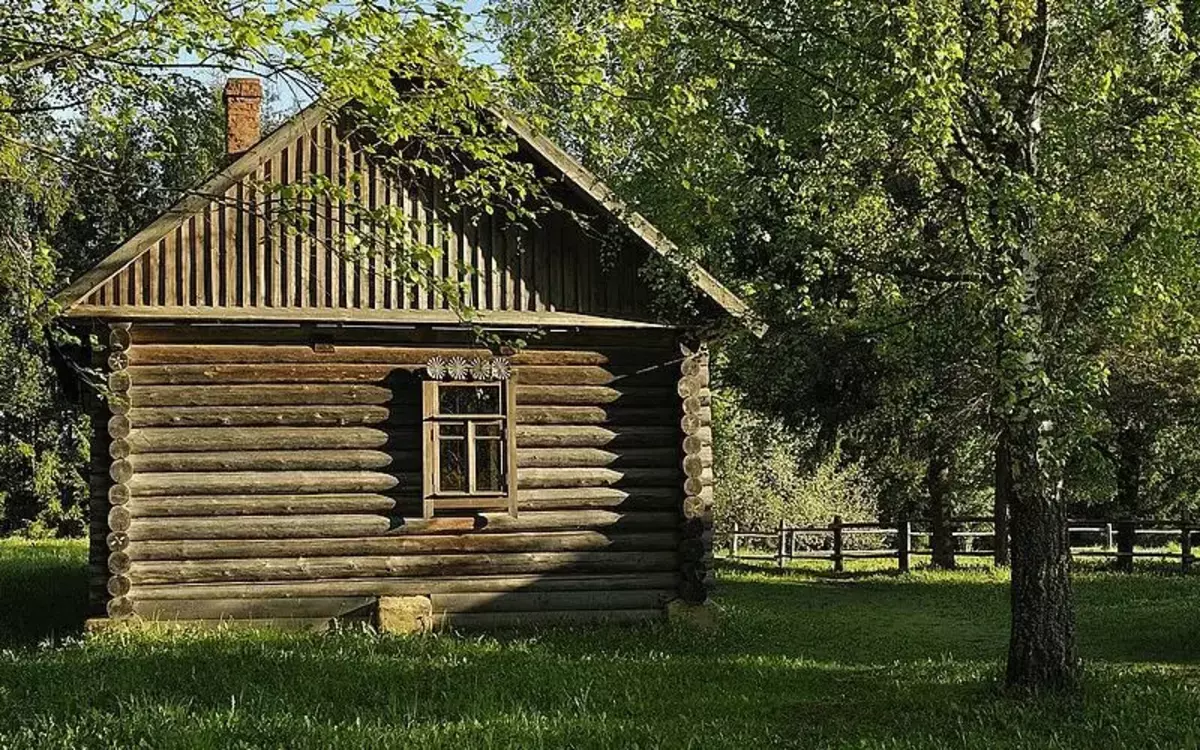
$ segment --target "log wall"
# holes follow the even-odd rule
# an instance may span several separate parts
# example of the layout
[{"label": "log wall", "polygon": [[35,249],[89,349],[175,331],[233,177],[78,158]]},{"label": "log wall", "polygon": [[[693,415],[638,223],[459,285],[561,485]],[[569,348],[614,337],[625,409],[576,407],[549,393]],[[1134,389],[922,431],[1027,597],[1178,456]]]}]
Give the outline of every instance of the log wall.
[{"label": "log wall", "polygon": [[466,625],[564,619],[657,617],[672,597],[704,598],[711,473],[706,372],[697,357],[682,358],[671,333],[594,331],[549,336],[514,355],[519,514],[479,513],[420,518],[419,373],[431,355],[485,355],[463,335],[429,330],[393,333],[346,329],[135,326],[112,328],[108,412],[95,445],[107,473],[94,476],[93,564],[106,566],[96,577],[95,597],[112,617],[200,620],[310,620],[360,613],[380,595],[430,595],[438,623]]}]

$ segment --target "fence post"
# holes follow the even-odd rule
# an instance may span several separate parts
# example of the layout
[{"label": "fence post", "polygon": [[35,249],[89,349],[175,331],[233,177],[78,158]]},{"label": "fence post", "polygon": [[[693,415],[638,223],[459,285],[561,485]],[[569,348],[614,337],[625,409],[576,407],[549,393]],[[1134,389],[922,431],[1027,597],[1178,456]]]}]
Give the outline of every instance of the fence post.
[{"label": "fence post", "polygon": [[906,574],[910,569],[910,559],[911,523],[907,519],[903,519],[898,523],[897,530],[897,550],[899,571]]},{"label": "fence post", "polygon": [[1135,546],[1136,524],[1133,519],[1120,520],[1117,525],[1117,569],[1124,572],[1132,572],[1134,560],[1133,554]]},{"label": "fence post", "polygon": [[1184,574],[1188,573],[1190,569],[1192,560],[1192,529],[1190,523],[1190,513],[1185,511],[1183,516],[1181,532],[1181,569]]},{"label": "fence post", "polygon": [[732,546],[731,557],[734,559],[738,558],[740,537],[739,536],[739,523],[734,520],[732,527],[731,548]]},{"label": "fence post", "polygon": [[835,572],[842,572],[844,568],[843,559],[843,535],[842,526],[843,524],[841,515],[835,515],[832,522],[833,540],[833,563]]},{"label": "fence post", "polygon": [[1105,532],[1104,551],[1111,551],[1114,544],[1114,524],[1110,521],[1105,524]]},{"label": "fence post", "polygon": [[776,556],[777,558],[777,567],[781,569],[785,566],[786,544],[786,525],[784,519],[780,519],[778,527],[777,548]]}]

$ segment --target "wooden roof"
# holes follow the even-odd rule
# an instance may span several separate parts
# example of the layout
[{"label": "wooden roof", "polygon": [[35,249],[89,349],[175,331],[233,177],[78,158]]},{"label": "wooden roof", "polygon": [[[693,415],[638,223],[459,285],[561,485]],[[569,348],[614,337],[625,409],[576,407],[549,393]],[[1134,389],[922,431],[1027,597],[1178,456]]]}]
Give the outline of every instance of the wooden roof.
[{"label": "wooden roof", "polygon": [[[317,241],[306,243],[272,227],[267,209],[243,211],[244,204],[261,206],[267,196],[256,195],[254,185],[262,181],[297,179],[318,171],[335,177],[335,162],[354,164],[365,177],[364,196],[373,203],[389,202],[415,214],[436,209],[437,194],[419,196],[395,185],[338,136],[325,109],[314,105],[302,111],[158,217],[61,292],[57,301],[69,317],[237,320],[294,320],[358,322],[457,323],[459,315],[431,290],[412,288],[381,259],[343,259]],[[432,238],[446,247],[441,273],[450,278],[469,266],[488,271],[467,282],[467,303],[479,323],[503,325],[655,325],[645,285],[636,278],[637,258],[620,257],[602,264],[597,243],[564,217],[552,218],[544,226],[523,233],[490,220],[482,224],[459,217],[451,236]],[[573,195],[589,208],[628,228],[645,249],[676,261],[693,284],[725,312],[762,334],[745,304],[696,262],[684,257],[672,242],[573,158],[512,113],[491,113],[512,131],[541,168],[561,177]],[[315,231],[332,233],[339,206],[328,204],[329,222]]]}]

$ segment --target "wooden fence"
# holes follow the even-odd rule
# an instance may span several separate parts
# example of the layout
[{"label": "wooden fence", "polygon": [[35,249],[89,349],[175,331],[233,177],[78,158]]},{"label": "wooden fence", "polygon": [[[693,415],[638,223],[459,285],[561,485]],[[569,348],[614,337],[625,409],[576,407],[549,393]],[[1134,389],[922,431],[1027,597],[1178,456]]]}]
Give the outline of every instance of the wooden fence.
[{"label": "wooden fence", "polygon": [[[730,535],[731,558],[747,560],[774,560],[780,568],[789,560],[812,559],[830,560],[835,571],[843,571],[846,559],[896,559],[900,571],[908,571],[913,557],[934,555],[934,548],[915,545],[914,541],[934,538],[931,530],[915,528],[908,519],[889,524],[881,521],[845,522],[835,515],[828,526],[790,526],[783,522],[774,531],[742,530],[736,522]],[[1136,519],[1132,520],[1068,520],[1067,530],[1073,556],[1112,558],[1120,570],[1132,570],[1134,558],[1177,559],[1182,571],[1188,572],[1197,558],[1193,555],[1193,541],[1200,528],[1187,518],[1180,520]],[[998,547],[994,519],[990,517],[963,517],[950,520],[952,548],[945,553],[951,557],[992,557]],[[1178,540],[1179,552],[1165,548],[1137,549],[1137,537]],[[847,547],[847,539],[859,535],[870,535],[880,538],[880,545],[867,548]],[[991,540],[990,549],[975,549],[974,541]],[[1095,544],[1084,546],[1075,543],[1088,536]]]}]

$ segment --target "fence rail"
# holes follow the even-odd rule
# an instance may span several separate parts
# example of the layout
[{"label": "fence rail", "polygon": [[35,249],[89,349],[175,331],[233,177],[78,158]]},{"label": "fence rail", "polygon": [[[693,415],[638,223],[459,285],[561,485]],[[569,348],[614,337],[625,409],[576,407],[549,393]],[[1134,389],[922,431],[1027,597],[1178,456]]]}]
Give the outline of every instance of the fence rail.
[{"label": "fence rail", "polygon": [[[916,529],[908,519],[888,524],[881,521],[845,522],[836,515],[828,526],[789,526],[782,521],[775,530],[742,530],[735,521],[730,537],[732,558],[747,560],[773,560],[782,568],[788,560],[811,559],[831,560],[834,571],[843,571],[847,559],[896,559],[900,571],[909,571],[912,557],[940,555],[948,557],[992,557],[1001,546],[996,536],[995,521],[992,517],[965,517],[948,519],[950,549],[938,549],[944,542],[930,529]],[[1120,570],[1131,570],[1135,558],[1177,559],[1183,572],[1188,572],[1197,558],[1193,553],[1193,537],[1200,532],[1200,527],[1185,518],[1180,520],[1146,519],[1103,520],[1090,519],[1068,520],[1066,529],[1072,555],[1078,557],[1100,557],[1113,559]],[[878,535],[891,542],[891,546],[874,549],[845,549],[846,538],[859,535]],[[1136,550],[1136,539],[1140,537],[1173,537],[1179,541],[1179,550]],[[1074,544],[1084,534],[1096,536],[1099,548]],[[992,539],[991,549],[974,549],[973,542],[978,539]],[[822,538],[819,547],[796,543],[806,537]],[[930,547],[916,547],[914,540],[930,538]],[[967,525],[991,525],[991,530],[963,529]],[[769,542],[756,551],[751,542]]]}]

